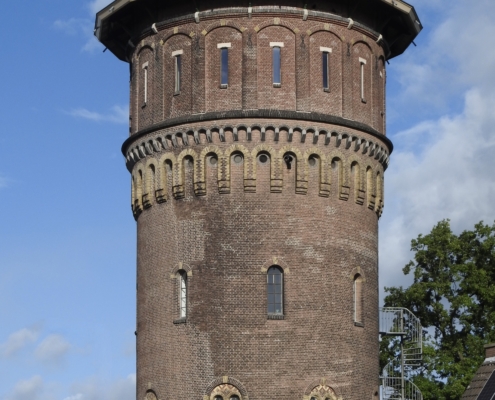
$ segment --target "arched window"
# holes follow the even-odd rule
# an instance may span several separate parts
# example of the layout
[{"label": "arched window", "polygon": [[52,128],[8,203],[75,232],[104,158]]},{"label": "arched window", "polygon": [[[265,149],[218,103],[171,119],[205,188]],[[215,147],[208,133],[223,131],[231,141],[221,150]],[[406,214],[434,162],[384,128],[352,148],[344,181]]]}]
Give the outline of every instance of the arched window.
[{"label": "arched window", "polygon": [[180,318],[185,318],[187,313],[187,275],[185,271],[179,271],[179,300]]},{"label": "arched window", "polygon": [[219,395],[218,395],[214,397],[214,400],[223,400],[223,397]]},{"label": "arched window", "polygon": [[268,314],[274,314],[283,315],[283,273],[282,269],[278,266],[271,266],[267,272],[267,310]]},{"label": "arched window", "polygon": [[362,319],[363,313],[362,309],[363,307],[362,288],[363,280],[362,276],[357,273],[354,277],[354,322],[357,324],[363,324],[363,317]]},{"label": "arched window", "polygon": [[230,398],[230,400],[240,400],[239,396],[235,395],[232,395]]}]

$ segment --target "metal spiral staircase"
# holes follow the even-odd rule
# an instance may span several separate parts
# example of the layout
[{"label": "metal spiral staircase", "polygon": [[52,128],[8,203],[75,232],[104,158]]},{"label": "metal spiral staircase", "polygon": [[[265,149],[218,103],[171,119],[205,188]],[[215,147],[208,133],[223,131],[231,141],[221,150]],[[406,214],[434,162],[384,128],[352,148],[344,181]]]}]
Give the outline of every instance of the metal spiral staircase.
[{"label": "metal spiral staircase", "polygon": [[396,341],[400,347],[400,357],[389,362],[385,367],[382,373],[382,385],[381,396],[382,400],[423,400],[422,394],[418,387],[410,380],[412,367],[419,366],[422,360],[422,327],[420,321],[412,312],[405,308],[385,307],[380,309],[380,335],[396,337]]}]

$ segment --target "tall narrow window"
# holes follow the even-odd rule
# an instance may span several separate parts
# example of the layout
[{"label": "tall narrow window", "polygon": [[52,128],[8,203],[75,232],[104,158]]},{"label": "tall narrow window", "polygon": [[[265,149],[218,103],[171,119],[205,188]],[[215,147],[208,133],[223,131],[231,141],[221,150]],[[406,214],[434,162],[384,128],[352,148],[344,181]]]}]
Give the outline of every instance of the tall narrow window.
[{"label": "tall narrow window", "polygon": [[322,52],[322,79],[323,87],[324,91],[329,91],[330,67],[329,66],[329,55],[333,49],[325,47],[320,47],[320,51]]},{"label": "tall narrow window", "polygon": [[283,272],[281,268],[277,266],[273,266],[268,269],[267,276],[267,310],[268,314],[274,314],[283,315]]},{"label": "tall narrow window", "polygon": [[176,57],[175,55],[175,86],[174,90],[176,94],[180,93],[181,87],[181,55],[177,55]]},{"label": "tall narrow window", "polygon": [[228,49],[231,47],[231,43],[220,43],[216,45],[218,46],[216,47],[220,49],[220,87],[223,88],[227,88],[228,86],[228,80],[229,76],[228,71],[228,61],[229,53]]},{"label": "tall narrow window", "polygon": [[364,71],[366,63],[366,60],[362,58],[359,58],[360,66],[360,83],[361,97],[361,101],[364,103],[366,103],[365,94],[365,87],[364,89],[365,81],[365,76]]},{"label": "tall narrow window", "polygon": [[221,48],[221,83],[222,87],[227,87],[228,83],[228,48]]},{"label": "tall narrow window", "polygon": [[270,46],[272,47],[272,79],[274,87],[281,87],[281,48],[284,47],[284,43],[280,42],[270,42]]},{"label": "tall narrow window", "polygon": [[180,271],[179,274],[179,302],[180,314],[180,318],[185,318],[187,313],[187,275],[185,271]]},{"label": "tall narrow window", "polygon": [[142,65],[143,71],[143,107],[146,106],[148,98],[148,62],[147,62]]},{"label": "tall narrow window", "polygon": [[362,301],[362,287],[363,279],[361,275],[357,274],[354,278],[354,322],[357,324],[362,324],[363,320],[362,315],[363,315],[362,306],[363,306]]}]

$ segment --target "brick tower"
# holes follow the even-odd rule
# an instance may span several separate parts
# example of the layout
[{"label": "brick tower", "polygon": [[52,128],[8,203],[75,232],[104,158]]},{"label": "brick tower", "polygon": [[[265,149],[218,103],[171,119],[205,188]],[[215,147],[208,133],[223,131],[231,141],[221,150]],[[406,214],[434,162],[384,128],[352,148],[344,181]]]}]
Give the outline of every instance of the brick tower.
[{"label": "brick tower", "polygon": [[383,208],[383,177],[393,145],[385,135],[385,61],[404,52],[422,28],[413,7],[399,0],[318,0],[308,3],[290,0],[239,2],[227,0],[176,1],[160,0],[116,0],[97,14],[95,35],[116,57],[130,64],[130,136],[121,147],[132,178],[132,211],[137,223],[137,399],[238,400],[348,400],[378,399],[378,220]]}]

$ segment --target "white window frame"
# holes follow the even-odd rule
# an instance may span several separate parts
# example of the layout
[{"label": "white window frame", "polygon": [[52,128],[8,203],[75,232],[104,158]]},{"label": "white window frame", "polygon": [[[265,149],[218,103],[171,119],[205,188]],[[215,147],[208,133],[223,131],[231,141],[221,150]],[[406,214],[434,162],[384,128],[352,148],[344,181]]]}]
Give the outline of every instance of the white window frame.
[{"label": "white window frame", "polygon": [[142,68],[144,71],[144,85],[143,83],[144,88],[143,99],[144,97],[144,102],[143,106],[146,106],[148,98],[148,70],[149,62],[146,62],[142,64]]},{"label": "white window frame", "polygon": [[187,314],[187,275],[185,271],[180,271],[179,274],[179,307],[180,311],[179,314],[180,318],[186,318]]},{"label": "white window frame", "polygon": [[366,103],[364,85],[364,66],[366,65],[367,61],[366,59],[360,57],[359,59],[360,67],[360,72],[361,92],[361,101],[364,103]]},{"label": "white window frame", "polygon": [[174,95],[180,94],[181,88],[181,80],[182,70],[181,72],[182,66],[182,59],[181,62],[181,66],[180,71],[178,65],[179,59],[183,54],[183,50],[177,50],[172,52],[172,56],[174,59]]},{"label": "white window frame", "polygon": [[[274,82],[273,78],[274,74],[274,70],[272,70],[272,81],[273,87],[277,87],[277,88],[281,87],[281,83],[282,73],[281,68],[282,70],[282,53],[281,49],[285,46],[283,42],[270,42],[269,44],[272,49],[272,61],[273,59],[273,48],[279,47],[280,51],[279,52],[280,58],[279,62],[280,66],[279,77],[279,82]],[[274,68],[273,64],[271,68]]]},{"label": "white window frame", "polygon": [[[228,88],[228,63],[227,66],[227,83],[222,83],[222,71],[223,73],[222,66],[223,68],[222,59],[222,53],[221,49],[227,49],[231,48],[231,44],[230,42],[228,43],[218,43],[216,48],[220,50],[220,88],[224,89]],[[227,61],[229,56],[230,55],[227,55]]]},{"label": "white window frame", "polygon": [[320,52],[322,53],[326,53],[328,54],[327,59],[327,72],[326,70],[327,78],[327,83],[328,87],[323,87],[324,91],[329,91],[330,89],[330,55],[332,52],[332,48],[320,46]]}]

